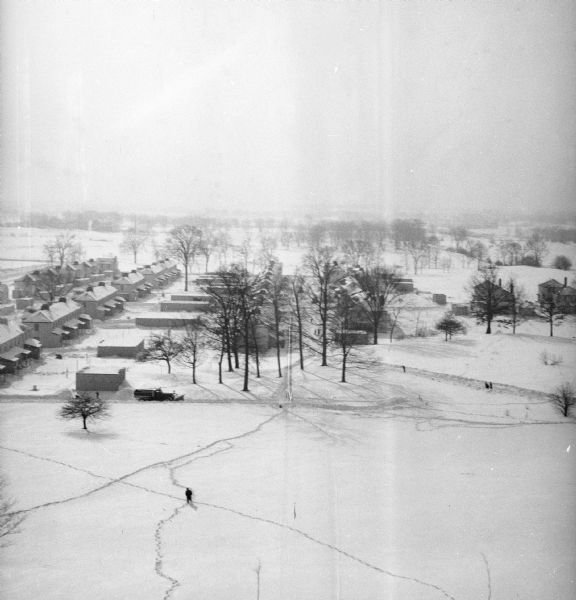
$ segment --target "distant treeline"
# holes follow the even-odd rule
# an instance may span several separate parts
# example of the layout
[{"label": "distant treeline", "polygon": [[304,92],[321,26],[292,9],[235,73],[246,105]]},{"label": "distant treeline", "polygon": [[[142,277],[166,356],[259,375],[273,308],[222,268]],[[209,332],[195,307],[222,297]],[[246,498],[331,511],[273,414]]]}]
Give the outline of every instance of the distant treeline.
[{"label": "distant treeline", "polygon": [[40,228],[91,230],[103,232],[119,232],[126,223],[132,228],[137,228],[146,231],[155,225],[165,225],[169,222],[165,215],[127,215],[115,212],[105,212],[89,211],[77,212],[69,211],[64,213],[54,214],[35,212],[23,215],[20,220],[20,226]]},{"label": "distant treeline", "polygon": [[534,230],[541,235],[544,239],[551,242],[568,243],[576,243],[576,228],[564,228],[553,226],[548,227],[541,227]]}]

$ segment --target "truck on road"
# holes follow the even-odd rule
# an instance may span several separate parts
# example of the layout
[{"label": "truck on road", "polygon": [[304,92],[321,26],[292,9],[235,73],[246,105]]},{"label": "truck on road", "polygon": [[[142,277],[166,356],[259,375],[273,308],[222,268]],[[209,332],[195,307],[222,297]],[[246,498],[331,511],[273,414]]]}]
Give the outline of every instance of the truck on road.
[{"label": "truck on road", "polygon": [[160,387],[155,389],[134,389],[134,396],[140,400],[147,401],[179,401],[184,399],[183,395],[176,394],[176,392],[164,392]]}]

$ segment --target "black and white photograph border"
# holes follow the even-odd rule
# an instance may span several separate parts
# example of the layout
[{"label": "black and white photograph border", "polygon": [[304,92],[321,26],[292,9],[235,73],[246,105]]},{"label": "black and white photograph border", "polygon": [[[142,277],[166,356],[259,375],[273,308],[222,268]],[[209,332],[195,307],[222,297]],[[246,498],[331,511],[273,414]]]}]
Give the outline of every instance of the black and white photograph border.
[{"label": "black and white photograph border", "polygon": [[576,376],[576,3],[568,0],[0,0],[0,596],[5,600],[209,599],[292,600],[566,600],[576,597]]}]

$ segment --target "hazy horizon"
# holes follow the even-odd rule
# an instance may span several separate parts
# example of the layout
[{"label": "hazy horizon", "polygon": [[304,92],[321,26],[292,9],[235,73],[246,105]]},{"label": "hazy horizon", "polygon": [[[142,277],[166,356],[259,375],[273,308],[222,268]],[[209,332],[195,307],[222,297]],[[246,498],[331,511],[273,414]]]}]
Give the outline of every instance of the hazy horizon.
[{"label": "hazy horizon", "polygon": [[224,212],[357,211],[389,218],[403,212],[444,212],[491,210],[572,210],[576,188],[576,5],[570,1],[453,2],[409,0],[405,2],[213,1],[143,0],[138,1],[4,0],[0,3],[2,67],[2,205],[6,210],[102,210],[151,213]]}]

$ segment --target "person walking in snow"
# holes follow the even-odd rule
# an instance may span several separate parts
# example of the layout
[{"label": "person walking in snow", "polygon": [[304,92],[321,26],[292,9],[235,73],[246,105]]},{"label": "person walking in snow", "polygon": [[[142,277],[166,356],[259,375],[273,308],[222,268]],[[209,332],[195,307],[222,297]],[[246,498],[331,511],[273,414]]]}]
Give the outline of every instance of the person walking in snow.
[{"label": "person walking in snow", "polygon": [[185,494],[187,503],[190,504],[192,500],[193,491],[189,488],[186,488]]}]

